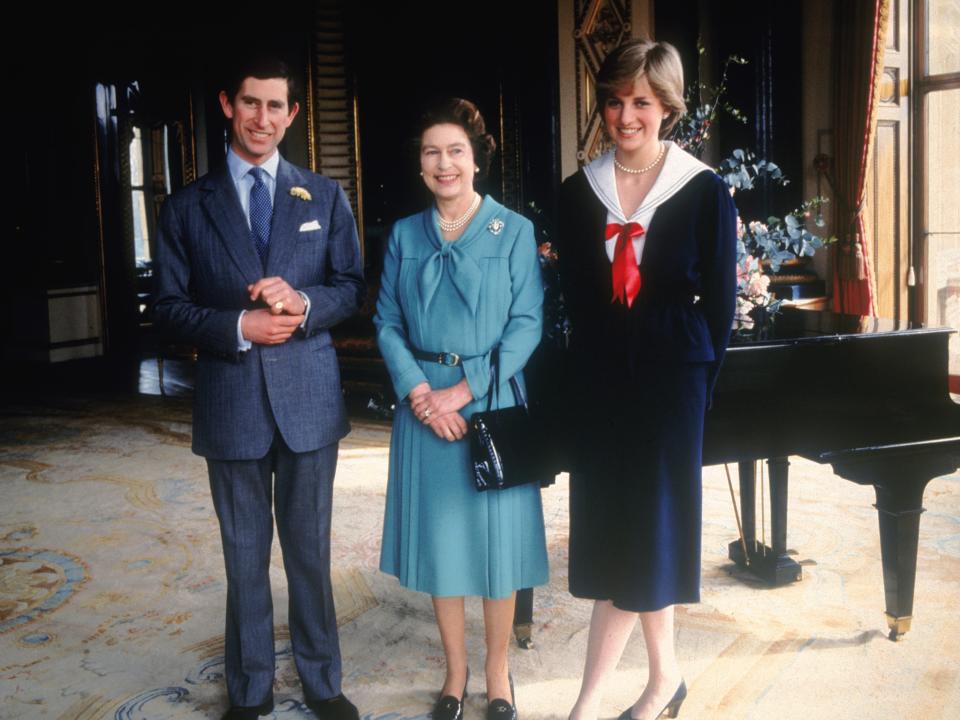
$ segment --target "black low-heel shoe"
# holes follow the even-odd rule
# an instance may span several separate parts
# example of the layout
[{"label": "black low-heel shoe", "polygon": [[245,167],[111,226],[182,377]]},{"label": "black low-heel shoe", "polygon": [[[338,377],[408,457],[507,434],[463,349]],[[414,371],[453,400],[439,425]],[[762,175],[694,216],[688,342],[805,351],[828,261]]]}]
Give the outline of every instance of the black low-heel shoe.
[{"label": "black low-heel shoe", "polygon": [[267,700],[256,706],[232,706],[221,716],[221,720],[257,720],[259,717],[268,715],[272,713],[274,708],[274,699],[272,693]]},{"label": "black low-heel shoe", "polygon": [[508,702],[504,699],[499,698],[489,701],[486,716],[487,720],[518,720],[518,716],[515,703],[515,695],[512,674],[508,675],[511,698],[511,702]]},{"label": "black low-heel shoe", "polygon": [[[678,717],[680,707],[687,696],[687,689],[684,681],[682,679],[680,684],[674,695],[657,716],[657,718],[674,718]],[[620,715],[618,720],[631,720],[632,705]]]},{"label": "black low-heel shoe", "polygon": [[334,697],[325,699],[305,699],[306,706],[314,713],[318,720],[359,720],[359,713],[355,705],[350,701],[342,693]]},{"label": "black low-heel shoe", "polygon": [[452,695],[448,695],[440,697],[433,709],[431,716],[434,720],[463,720],[463,708],[464,702],[468,695],[467,688],[469,680],[469,669],[468,667],[465,682],[462,697],[459,699]]}]

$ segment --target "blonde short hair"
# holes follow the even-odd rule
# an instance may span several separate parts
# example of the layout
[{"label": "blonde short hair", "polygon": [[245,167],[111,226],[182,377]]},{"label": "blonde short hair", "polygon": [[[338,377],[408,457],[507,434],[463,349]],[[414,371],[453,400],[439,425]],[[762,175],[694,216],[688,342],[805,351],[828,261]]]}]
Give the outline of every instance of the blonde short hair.
[{"label": "blonde short hair", "polygon": [[676,49],[668,43],[637,39],[627,42],[614,49],[603,61],[596,78],[596,96],[597,110],[602,113],[606,101],[622,88],[631,85],[644,76],[657,98],[669,113],[660,128],[660,137],[667,136],[687,109],[683,98],[684,84],[682,62]]}]

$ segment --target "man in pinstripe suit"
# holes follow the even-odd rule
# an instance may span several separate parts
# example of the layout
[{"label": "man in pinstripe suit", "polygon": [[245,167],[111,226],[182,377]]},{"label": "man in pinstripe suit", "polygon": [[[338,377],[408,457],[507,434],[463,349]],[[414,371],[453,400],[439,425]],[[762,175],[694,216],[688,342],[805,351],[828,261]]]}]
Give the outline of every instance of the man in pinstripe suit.
[{"label": "man in pinstripe suit", "polygon": [[284,161],[276,148],[299,110],[288,68],[276,59],[258,59],[242,67],[218,99],[232,129],[226,165],[171,196],[163,207],[158,235],[155,317],[161,329],[198,347],[192,450],[206,458],[213,501],[220,524],[227,578],[225,670],[230,706],[223,718],[237,720],[269,714],[273,709],[274,647],[269,565],[274,511],[289,590],[289,623],[293,653],[308,707],[320,718],[356,720],[358,711],[342,694],[340,653],[330,580],[330,513],[338,442],[349,430],[329,328],[356,312],[365,293],[355,220],[338,183]]}]

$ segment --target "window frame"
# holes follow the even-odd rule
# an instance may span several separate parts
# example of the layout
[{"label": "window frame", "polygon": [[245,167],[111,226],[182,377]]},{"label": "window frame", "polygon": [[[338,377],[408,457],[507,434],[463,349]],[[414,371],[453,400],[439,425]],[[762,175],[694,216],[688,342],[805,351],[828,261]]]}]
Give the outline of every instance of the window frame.
[{"label": "window frame", "polygon": [[913,266],[919,270],[909,316],[913,322],[918,324],[927,320],[926,300],[927,296],[928,226],[928,209],[927,164],[928,139],[926,131],[928,97],[933,93],[951,90],[960,89],[960,72],[929,74],[927,32],[927,24],[929,0],[914,0],[912,13],[913,67],[912,117],[913,157],[911,204],[913,211]]}]

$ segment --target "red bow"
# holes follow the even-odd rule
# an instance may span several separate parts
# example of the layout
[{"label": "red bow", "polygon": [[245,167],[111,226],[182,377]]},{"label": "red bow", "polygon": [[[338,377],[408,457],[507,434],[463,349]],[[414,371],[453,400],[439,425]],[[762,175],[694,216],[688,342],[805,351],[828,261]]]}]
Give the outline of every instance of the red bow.
[{"label": "red bow", "polygon": [[611,223],[606,226],[606,240],[617,237],[612,267],[613,296],[611,302],[619,301],[630,308],[641,287],[641,276],[632,240],[645,234],[643,227],[638,223],[633,222],[625,225]]}]

